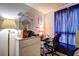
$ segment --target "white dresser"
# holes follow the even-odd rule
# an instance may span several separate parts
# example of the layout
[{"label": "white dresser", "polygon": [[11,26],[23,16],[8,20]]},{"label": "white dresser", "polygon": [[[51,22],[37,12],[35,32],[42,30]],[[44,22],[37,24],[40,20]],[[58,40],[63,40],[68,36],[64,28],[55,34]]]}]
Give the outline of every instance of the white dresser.
[{"label": "white dresser", "polygon": [[20,38],[16,38],[16,50],[15,53],[16,51],[16,56],[40,56],[40,40],[38,36],[34,36],[36,37],[25,38],[25,39]]}]

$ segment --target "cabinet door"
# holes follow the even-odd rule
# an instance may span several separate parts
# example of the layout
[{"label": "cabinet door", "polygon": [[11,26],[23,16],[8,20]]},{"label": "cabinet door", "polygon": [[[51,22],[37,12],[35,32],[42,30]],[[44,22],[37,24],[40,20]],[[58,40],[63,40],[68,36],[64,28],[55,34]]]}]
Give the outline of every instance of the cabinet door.
[{"label": "cabinet door", "polygon": [[40,46],[37,42],[37,44],[34,44],[34,45],[23,48],[19,51],[21,51],[21,54],[19,55],[26,56],[39,56],[40,54]]},{"label": "cabinet door", "polygon": [[40,42],[39,38],[30,38],[27,40],[20,41],[20,55],[23,56],[39,56],[40,54]]},{"label": "cabinet door", "polygon": [[10,46],[9,44],[10,48],[9,46],[10,51],[9,52],[10,56],[15,56],[16,54],[16,48],[15,50],[16,46],[16,41],[15,36],[16,38],[16,33],[12,31],[11,33],[10,31],[10,38],[9,42]]},{"label": "cabinet door", "polygon": [[1,30],[0,33],[0,56],[8,56],[8,31],[6,30]]}]

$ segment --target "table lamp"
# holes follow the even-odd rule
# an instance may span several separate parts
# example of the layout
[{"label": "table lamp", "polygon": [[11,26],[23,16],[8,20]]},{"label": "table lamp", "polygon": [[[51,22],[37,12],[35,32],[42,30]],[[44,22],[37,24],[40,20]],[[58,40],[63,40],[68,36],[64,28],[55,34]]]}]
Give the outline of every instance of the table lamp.
[{"label": "table lamp", "polygon": [[9,52],[10,48],[10,31],[11,29],[15,29],[16,27],[16,25],[15,20],[9,19],[4,19],[3,23],[2,24],[2,29],[8,29],[8,57],[10,54],[10,50]]}]

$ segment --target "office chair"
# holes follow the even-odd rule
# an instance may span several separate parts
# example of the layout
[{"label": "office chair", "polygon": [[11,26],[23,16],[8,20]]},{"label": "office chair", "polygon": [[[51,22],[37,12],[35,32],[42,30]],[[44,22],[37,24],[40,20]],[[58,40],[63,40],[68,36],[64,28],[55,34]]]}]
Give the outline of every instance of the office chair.
[{"label": "office chair", "polygon": [[53,56],[54,53],[56,52],[58,44],[59,44],[59,39],[61,35],[62,34],[59,34],[55,35],[55,36],[52,41],[52,44],[51,46],[50,43],[51,41],[48,40],[51,38],[47,38],[45,41],[44,46],[47,51],[45,53],[46,57],[49,53],[50,54]]}]

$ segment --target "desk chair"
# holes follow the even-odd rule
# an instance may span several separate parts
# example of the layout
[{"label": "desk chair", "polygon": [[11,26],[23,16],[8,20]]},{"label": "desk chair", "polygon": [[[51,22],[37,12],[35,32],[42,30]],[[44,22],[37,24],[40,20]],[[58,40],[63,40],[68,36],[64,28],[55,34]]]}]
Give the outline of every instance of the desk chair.
[{"label": "desk chair", "polygon": [[[60,38],[61,34],[57,34],[53,39],[52,41],[49,41],[50,38],[47,38],[44,40],[46,42],[44,43],[44,47],[47,50],[45,52],[46,57],[49,54],[53,55],[56,52],[57,47],[59,43],[59,38]],[[51,43],[51,46],[50,43]],[[51,43],[52,42],[52,43]]]}]

